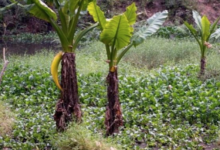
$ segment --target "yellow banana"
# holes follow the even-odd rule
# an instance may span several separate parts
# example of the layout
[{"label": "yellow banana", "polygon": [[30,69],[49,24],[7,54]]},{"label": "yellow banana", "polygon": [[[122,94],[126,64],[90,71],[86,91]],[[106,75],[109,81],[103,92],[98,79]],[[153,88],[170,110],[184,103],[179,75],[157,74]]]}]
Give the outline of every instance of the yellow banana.
[{"label": "yellow banana", "polygon": [[54,81],[57,87],[62,91],[63,90],[59,83],[58,76],[58,68],[60,61],[62,58],[63,52],[59,52],[58,55],[57,53],[53,60],[51,66],[51,73]]}]

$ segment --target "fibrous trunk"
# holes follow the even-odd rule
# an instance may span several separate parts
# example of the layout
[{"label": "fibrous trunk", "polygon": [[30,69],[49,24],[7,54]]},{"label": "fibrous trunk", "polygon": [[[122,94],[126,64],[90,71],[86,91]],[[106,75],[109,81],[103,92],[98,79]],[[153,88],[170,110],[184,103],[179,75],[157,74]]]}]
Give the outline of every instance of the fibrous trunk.
[{"label": "fibrous trunk", "polygon": [[76,122],[80,122],[81,120],[82,113],[81,112],[78,95],[78,89],[76,72],[75,59],[75,54],[73,53],[64,53],[61,64],[62,68],[61,69],[61,86],[63,90],[61,93],[61,97],[57,103],[54,118],[55,122],[56,120],[56,125],[58,130],[61,131],[65,130],[66,127],[69,121],[72,121],[70,120],[75,119]]},{"label": "fibrous trunk", "polygon": [[106,135],[108,136],[113,134],[114,133],[118,133],[119,131],[119,127],[123,125],[122,116],[122,114],[119,99],[118,83],[117,70],[116,68],[114,72],[112,72],[110,71],[107,77],[107,82],[108,86],[107,91],[108,103],[106,108],[105,125],[107,129]]},{"label": "fibrous trunk", "polygon": [[206,62],[206,58],[204,57],[201,58],[200,67],[200,75],[204,75],[205,73]]}]

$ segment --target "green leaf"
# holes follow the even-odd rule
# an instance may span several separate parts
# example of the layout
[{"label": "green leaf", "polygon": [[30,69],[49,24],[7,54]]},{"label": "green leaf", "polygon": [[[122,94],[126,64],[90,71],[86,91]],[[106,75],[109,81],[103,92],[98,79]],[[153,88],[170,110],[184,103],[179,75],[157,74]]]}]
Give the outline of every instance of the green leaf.
[{"label": "green leaf", "polygon": [[116,50],[118,50],[128,45],[130,41],[131,36],[131,32],[132,28],[131,28],[129,23],[125,15],[123,14],[121,15],[119,15],[112,18],[109,23],[107,23],[105,27],[100,36],[100,40],[104,43],[112,46],[116,48]]},{"label": "green leaf", "polygon": [[185,21],[184,24],[190,31],[193,35],[196,35],[196,29],[193,27],[194,26]]},{"label": "green leaf", "polygon": [[106,19],[104,15],[104,12],[99,8],[101,7],[97,6],[95,2],[91,2],[91,4],[90,2],[87,9],[90,14],[91,15],[92,15],[95,22],[99,22],[99,23],[101,27],[102,30],[104,28],[106,23]]},{"label": "green leaf", "polygon": [[135,4],[136,3],[132,3],[131,5],[126,8],[125,16],[126,16],[130,25],[133,25],[136,21],[136,17],[137,15],[136,14],[137,8]]},{"label": "green leaf", "polygon": [[117,65],[119,63],[121,59],[128,51],[133,45],[131,42],[128,46],[123,49],[122,50],[118,56],[116,60],[117,60]]},{"label": "green leaf", "polygon": [[211,34],[215,31],[218,21],[219,23],[220,18],[219,16],[211,26],[210,32]]},{"label": "green leaf", "polygon": [[197,36],[197,31],[196,30],[192,25],[185,21],[184,23],[185,25],[189,30],[198,43],[201,49],[202,45],[202,44],[199,40]]},{"label": "green leaf", "polygon": [[81,4],[80,2],[78,8],[76,9],[76,13],[73,18],[72,16],[69,23],[69,28],[68,26],[69,31],[68,35],[67,38],[68,36],[68,41],[71,42],[72,42],[75,35],[77,25],[81,10],[82,10],[83,4],[82,2],[84,1],[82,0]]},{"label": "green leaf", "polygon": [[62,8],[64,12],[64,14],[68,14],[68,12],[70,16],[73,16],[75,13],[75,11],[77,7],[80,0],[73,0],[69,1],[65,1],[64,7]]},{"label": "green leaf", "polygon": [[211,33],[211,37],[209,38],[214,39],[212,38],[216,39],[219,39],[220,35],[220,28],[218,29],[212,34]]},{"label": "green leaf", "polygon": [[197,11],[193,10],[193,17],[195,21],[195,22],[197,25],[197,26],[200,30],[201,32],[202,30],[202,28],[201,17]]},{"label": "green leaf", "polygon": [[135,33],[132,39],[133,42],[135,46],[139,45],[140,44],[149,36],[150,36],[156,32],[162,25],[165,21],[168,15],[168,11],[166,10],[162,12],[159,12],[155,14],[147,20],[148,25],[149,24],[148,28],[147,26],[143,26],[139,31]]},{"label": "green leaf", "polygon": [[202,37],[204,41],[205,41],[209,40],[207,38],[209,37],[210,33],[210,23],[207,17],[205,16],[203,16],[201,21],[202,27]]},{"label": "green leaf", "polygon": [[98,26],[98,23],[97,23],[95,24],[94,24],[86,28],[77,34],[75,38],[74,39],[73,49],[76,49],[78,45],[78,44],[84,35],[85,35],[90,31],[94,29],[94,28]]},{"label": "green leaf", "polygon": [[29,8],[29,12],[35,16],[36,17],[43,20],[48,21],[49,21],[51,17],[53,20],[57,20],[57,17],[55,12],[46,5],[43,1],[39,0],[33,0],[34,4],[31,8],[30,10]]},{"label": "green leaf", "polygon": [[89,3],[92,2],[97,1],[95,0],[81,0],[79,1],[83,2],[82,11],[86,11]]}]

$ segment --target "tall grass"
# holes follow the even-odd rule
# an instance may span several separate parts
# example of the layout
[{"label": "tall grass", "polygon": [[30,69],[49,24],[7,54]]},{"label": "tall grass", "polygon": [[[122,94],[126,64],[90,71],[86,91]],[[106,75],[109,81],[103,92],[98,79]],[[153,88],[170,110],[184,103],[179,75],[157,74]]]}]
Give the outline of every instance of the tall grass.
[{"label": "tall grass", "polygon": [[161,65],[170,65],[177,64],[183,61],[185,63],[196,63],[200,56],[199,52],[199,48],[196,43],[191,41],[188,39],[184,40],[178,39],[174,40],[161,38],[150,38],[145,41],[145,43],[141,45],[136,48],[131,49],[129,53],[126,55],[124,60],[131,63],[136,67],[142,68],[146,68],[150,69],[159,67]]},{"label": "tall grass", "polygon": [[1,119],[0,124],[0,137],[9,136],[10,136],[12,132],[12,128],[14,124],[14,120],[15,116],[10,110],[9,108],[5,106],[5,105],[1,100],[0,103],[0,121]]},{"label": "tall grass", "polygon": [[74,123],[72,123],[68,129],[63,133],[59,133],[56,135],[52,137],[52,142],[54,147],[55,147],[59,150],[121,150],[120,146],[115,144],[112,140],[105,138],[105,139],[100,135],[92,133],[92,131],[86,128],[86,127],[83,123],[79,125]]},{"label": "tall grass", "polygon": [[[118,66],[121,73],[135,72],[145,72],[151,69],[157,68],[164,64],[166,66],[171,65],[176,65],[197,64],[199,67],[200,61],[200,54],[199,47],[195,41],[191,39],[173,39],[155,38],[156,37],[147,39],[142,45],[135,48],[133,48],[127,53]],[[97,41],[96,41],[81,49],[77,50],[76,60],[78,73],[83,74],[93,73],[98,72],[107,72],[108,64],[104,61],[106,61],[106,52],[103,44]],[[43,50],[43,51],[34,55],[14,56],[10,56],[10,65],[19,64],[30,65],[31,67],[48,68],[49,71],[51,62],[56,52],[49,50]],[[220,55],[220,44],[213,44],[213,49],[208,49],[207,58],[207,67],[208,73],[213,71],[218,73],[220,70],[220,63],[219,59]]]}]

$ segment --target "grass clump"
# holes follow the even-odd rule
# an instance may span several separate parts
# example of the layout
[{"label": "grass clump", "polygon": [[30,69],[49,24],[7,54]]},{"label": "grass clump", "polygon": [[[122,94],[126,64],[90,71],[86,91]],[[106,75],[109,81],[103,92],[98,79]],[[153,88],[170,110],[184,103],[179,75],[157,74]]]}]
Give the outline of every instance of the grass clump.
[{"label": "grass clump", "polygon": [[13,113],[11,112],[9,108],[4,105],[3,102],[0,101],[0,121],[1,119],[0,126],[0,137],[5,137],[6,135],[10,136],[12,132],[12,128],[14,124],[14,119],[15,117]]},{"label": "grass clump", "polygon": [[85,125],[81,124],[72,123],[69,128],[68,130],[63,133],[58,133],[52,140],[53,146],[57,148],[59,150],[120,150],[121,148],[117,145],[108,139],[105,139],[100,135],[92,133],[92,131],[88,129],[87,129]]}]

